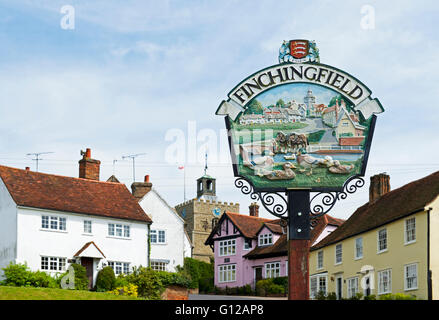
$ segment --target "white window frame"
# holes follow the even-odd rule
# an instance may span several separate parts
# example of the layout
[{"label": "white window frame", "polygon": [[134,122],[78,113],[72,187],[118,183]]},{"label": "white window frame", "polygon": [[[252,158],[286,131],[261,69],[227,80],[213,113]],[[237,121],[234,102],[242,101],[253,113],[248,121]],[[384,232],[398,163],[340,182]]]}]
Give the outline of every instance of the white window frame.
[{"label": "white window frame", "polygon": [[225,283],[236,282],[236,264],[229,264],[225,265],[219,265],[218,268],[218,282],[221,283]]},{"label": "white window frame", "polygon": [[129,274],[130,272],[130,264],[129,262],[113,261],[108,261],[108,266],[112,267],[114,272],[116,276],[120,274]]},{"label": "white window frame", "polygon": [[92,221],[90,220],[83,220],[83,233],[89,235],[93,234],[92,233]]},{"label": "white window frame", "polygon": [[325,251],[322,250],[318,251],[317,256],[317,268],[315,269],[319,270],[323,269],[324,263],[324,252]]},{"label": "white window frame", "polygon": [[156,271],[167,271],[167,267],[168,263],[163,261],[159,261],[151,260],[151,268]]},{"label": "white window frame", "polygon": [[[338,243],[340,244],[336,244],[335,247],[334,252],[335,250],[335,265],[339,265],[342,264],[343,260],[343,248],[342,243]],[[337,249],[340,248],[340,253],[339,251],[340,257],[340,261],[338,261],[338,254]]]},{"label": "white window frame", "polygon": [[[378,294],[380,295],[384,294],[388,294],[392,292],[392,274],[391,269],[386,269],[384,270],[378,271]],[[384,290],[383,282],[382,279],[387,272],[388,284],[388,289],[386,290]]]},{"label": "white window frame", "polygon": [[[316,295],[317,294],[321,291],[323,291],[326,296],[328,292],[328,275],[326,274],[317,274],[319,275],[314,275],[310,277],[310,289],[309,291],[310,295],[310,299],[314,299]],[[324,282],[325,283],[324,290],[322,290],[322,282]],[[313,290],[313,281],[315,285],[315,290]]]},{"label": "white window frame", "polygon": [[[355,260],[358,260],[363,258],[363,237],[359,237],[355,239],[355,244],[354,249],[355,253],[354,251]],[[361,242],[361,247],[358,246],[358,240],[362,241]],[[359,248],[361,248],[361,255],[358,255]]]},{"label": "white window frame", "polygon": [[265,263],[264,267],[265,271],[265,279],[271,278],[275,278],[280,277],[280,265],[281,265],[280,261],[276,262],[269,262]]},{"label": "white window frame", "polygon": [[67,218],[65,217],[56,216],[56,215],[45,214],[41,216],[41,226],[40,230],[48,231],[63,232],[67,232]]},{"label": "white window frame", "polygon": [[[404,223],[404,244],[406,245],[417,242],[416,241],[416,217],[413,217],[406,219]],[[414,239],[408,240],[409,232],[412,230],[408,230],[408,222],[413,220],[413,231]]]},{"label": "white window frame", "polygon": [[[405,265],[404,266],[404,290],[407,291],[417,290],[418,288],[418,284],[419,280],[418,275],[418,263],[413,263]],[[408,286],[408,282],[407,273],[409,267],[415,267],[415,286],[409,288]]]},{"label": "white window frame", "polygon": [[151,243],[153,244],[157,244],[162,245],[168,243],[166,242],[167,238],[166,235],[166,231],[162,229],[151,229],[150,231]]},{"label": "white window frame", "polygon": [[223,257],[224,256],[231,256],[236,255],[236,239],[227,239],[229,240],[225,240],[219,241],[218,247],[219,245],[219,256]]},{"label": "white window frame", "polygon": [[[388,249],[388,235],[387,228],[383,228],[377,231],[377,253],[379,254],[387,251]],[[381,249],[380,242],[380,233],[383,231],[385,231],[385,248],[383,249]]]},{"label": "white window frame", "polygon": [[41,271],[52,272],[62,272],[66,270],[66,265],[67,261],[66,257],[61,257],[45,256],[41,256],[40,263],[40,269]]},{"label": "white window frame", "polygon": [[358,276],[356,277],[352,277],[347,279],[347,298],[351,298],[356,296],[357,293],[359,293],[359,278]]},{"label": "white window frame", "polygon": [[264,234],[260,234],[258,238],[258,245],[260,246],[264,246],[271,245],[273,242],[273,235],[271,233],[268,233]]},{"label": "white window frame", "polygon": [[[131,238],[130,225],[126,224],[116,223],[108,223],[107,234],[108,237],[110,237],[122,239],[129,239]],[[128,230],[128,232],[125,231]]]}]

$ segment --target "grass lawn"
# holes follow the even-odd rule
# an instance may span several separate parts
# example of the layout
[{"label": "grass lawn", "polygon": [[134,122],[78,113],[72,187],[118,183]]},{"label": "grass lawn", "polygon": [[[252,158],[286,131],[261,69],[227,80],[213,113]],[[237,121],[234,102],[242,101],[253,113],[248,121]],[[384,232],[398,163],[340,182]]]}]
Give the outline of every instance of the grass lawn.
[{"label": "grass lawn", "polygon": [[22,287],[0,286],[0,300],[138,300],[132,297],[114,295],[109,293],[102,293],[79,290],[56,289],[46,288]]}]

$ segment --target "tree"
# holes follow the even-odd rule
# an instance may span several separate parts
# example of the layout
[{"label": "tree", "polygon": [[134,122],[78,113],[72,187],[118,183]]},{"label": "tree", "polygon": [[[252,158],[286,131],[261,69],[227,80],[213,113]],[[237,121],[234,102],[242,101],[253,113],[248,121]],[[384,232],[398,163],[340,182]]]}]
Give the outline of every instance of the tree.
[{"label": "tree", "polygon": [[246,112],[246,114],[263,114],[263,107],[261,103],[257,100],[256,99],[252,99],[250,102]]},{"label": "tree", "polygon": [[284,107],[285,105],[285,101],[284,103],[283,99],[279,99],[276,103],[276,107]]}]

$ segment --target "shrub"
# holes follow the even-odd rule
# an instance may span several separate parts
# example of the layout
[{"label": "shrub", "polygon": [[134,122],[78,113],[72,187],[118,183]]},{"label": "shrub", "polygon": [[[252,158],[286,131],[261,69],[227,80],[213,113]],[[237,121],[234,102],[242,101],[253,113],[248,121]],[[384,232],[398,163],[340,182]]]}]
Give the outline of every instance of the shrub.
[{"label": "shrub", "polygon": [[134,297],[138,297],[138,289],[136,285],[132,284],[128,284],[123,286],[118,287],[112,291],[111,292],[116,295],[130,296]]},{"label": "shrub", "polygon": [[364,297],[364,300],[376,300],[376,295],[368,295]]},{"label": "shrub", "polygon": [[214,279],[213,277],[211,278],[200,278],[199,281],[199,291],[203,293],[210,293],[214,292]]},{"label": "shrub", "polygon": [[285,289],[282,285],[276,284],[274,283],[273,279],[270,278],[268,279],[259,280],[256,284],[256,294],[261,296],[265,296],[271,294],[285,294]]},{"label": "shrub", "polygon": [[33,272],[28,268],[26,264],[18,264],[10,263],[7,267],[3,268],[5,280],[1,283],[4,285],[15,286],[46,287],[53,288],[57,287],[57,283],[56,279],[52,277],[48,274],[44,272],[40,271]]},{"label": "shrub", "polygon": [[181,286],[184,287],[189,288],[191,285],[191,278],[187,275],[183,273],[174,273],[163,271],[157,271],[159,277],[163,286],[166,287],[173,285]]},{"label": "shrub", "polygon": [[97,276],[96,283],[96,291],[101,292],[110,291],[114,289],[115,287],[116,278],[112,267],[107,266],[100,270]]},{"label": "shrub", "polygon": [[26,264],[15,264],[11,262],[7,267],[3,268],[5,280],[1,283],[4,285],[15,286],[31,286],[31,273]]},{"label": "shrub", "polygon": [[161,298],[161,294],[165,289],[161,281],[160,274],[150,268],[141,267],[137,268],[133,268],[133,272],[125,277],[128,282],[137,286],[138,294],[140,296],[152,300],[158,300]]},{"label": "shrub", "polygon": [[326,300],[327,297],[324,291],[320,291],[315,295],[315,299],[318,300]]},{"label": "shrub", "polygon": [[115,279],[114,287],[116,288],[121,287],[127,286],[129,283],[129,282],[126,275],[121,273]]},{"label": "shrub", "polygon": [[217,295],[224,295],[225,293],[225,289],[215,286],[214,289],[214,293]]},{"label": "shrub", "polygon": [[398,293],[394,294],[387,294],[379,296],[379,300],[416,300],[416,296],[408,294]]},{"label": "shrub", "polygon": [[[74,276],[75,290],[88,290],[89,280],[86,273],[86,268],[79,264],[73,263],[70,266],[73,268],[74,272]],[[59,276],[56,281],[60,284],[61,279],[68,274],[69,270]]]},{"label": "shrub", "polygon": [[185,274],[187,276],[191,278],[191,282],[189,287],[193,289],[199,288],[200,292],[206,292],[213,291],[214,283],[214,263],[208,263],[191,258],[184,258],[184,263],[183,267],[178,268],[179,273]]}]

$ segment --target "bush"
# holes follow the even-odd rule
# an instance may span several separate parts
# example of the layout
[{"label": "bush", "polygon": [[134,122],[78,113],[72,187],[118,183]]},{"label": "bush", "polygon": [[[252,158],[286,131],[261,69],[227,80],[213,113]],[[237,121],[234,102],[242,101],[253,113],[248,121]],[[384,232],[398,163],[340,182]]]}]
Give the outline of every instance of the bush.
[{"label": "bush", "polygon": [[191,279],[191,282],[189,288],[195,289],[198,288],[200,292],[209,292],[214,291],[214,263],[208,263],[191,258],[184,258],[184,263],[183,267],[179,267],[177,270]]},{"label": "bush", "polygon": [[364,300],[376,300],[376,295],[368,295],[364,297]]},{"label": "bush", "polygon": [[41,271],[34,272],[29,269],[26,264],[15,264],[11,262],[7,267],[3,268],[5,280],[2,283],[3,285],[14,286],[42,287],[51,288],[57,287],[57,280],[46,273]]},{"label": "bush", "polygon": [[137,286],[138,294],[140,296],[152,300],[158,300],[161,298],[161,294],[165,289],[162,283],[159,273],[150,268],[141,267],[137,268],[133,268],[133,272],[125,277],[128,282]]},{"label": "bush", "polygon": [[[89,280],[86,273],[86,268],[79,264],[73,263],[70,266],[73,268],[74,272],[74,278],[75,290],[88,290]],[[66,271],[66,272],[60,275],[57,279],[58,285],[60,285],[60,282],[63,277],[67,275],[69,271]]]},{"label": "bush", "polygon": [[130,296],[134,297],[138,297],[138,289],[136,285],[132,284],[128,284],[120,287],[118,287],[111,292],[116,295]]},{"label": "bush", "polygon": [[271,278],[267,279],[259,280],[256,284],[256,294],[259,296],[264,296],[272,294],[285,294],[285,290],[284,286],[274,283],[274,279]]},{"label": "bush", "polygon": [[379,300],[416,300],[416,296],[414,295],[399,293],[395,293],[397,294],[387,294],[379,296]]},{"label": "bush", "polygon": [[96,291],[101,292],[110,291],[114,289],[115,287],[116,278],[112,267],[107,266],[100,270],[97,276],[96,283]]},{"label": "bush", "polygon": [[121,273],[116,277],[114,285],[115,288],[127,286],[129,283],[129,282],[126,275]]},{"label": "bush", "polygon": [[164,287],[169,287],[167,286],[175,285],[184,287],[188,288],[190,287],[192,282],[190,277],[183,273],[174,273],[163,271],[155,271],[157,272],[161,282]]}]

